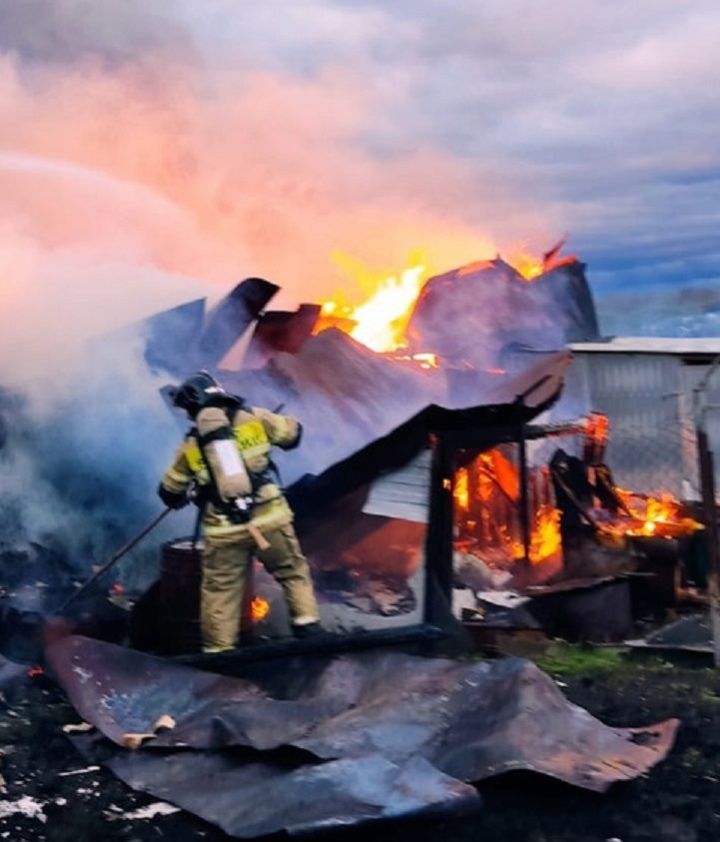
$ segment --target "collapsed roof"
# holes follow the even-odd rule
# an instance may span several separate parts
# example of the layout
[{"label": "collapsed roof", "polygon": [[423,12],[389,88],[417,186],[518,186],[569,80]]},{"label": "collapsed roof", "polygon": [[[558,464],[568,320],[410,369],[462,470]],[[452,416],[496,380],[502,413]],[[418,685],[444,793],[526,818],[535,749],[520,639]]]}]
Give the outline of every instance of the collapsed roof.
[{"label": "collapsed roof", "polygon": [[[285,482],[290,485],[306,473],[317,474],[394,430],[432,404],[451,409],[512,402],[521,389],[513,379],[574,341],[595,339],[599,337],[596,313],[582,263],[572,259],[529,282],[501,259],[470,265],[428,280],[417,301],[407,331],[408,353],[378,354],[335,327],[313,334],[320,313],[317,305],[303,305],[294,313],[265,311],[278,287],[255,277],[242,282],[207,314],[198,300],[158,315],[145,323],[146,358],[150,365],[181,377],[202,366],[216,372],[229,390],[241,395],[252,405],[279,407],[302,420],[306,433],[302,448],[279,459]],[[417,352],[435,355],[438,367],[422,367],[410,357]],[[245,343],[244,353],[239,355],[239,340]]]}]

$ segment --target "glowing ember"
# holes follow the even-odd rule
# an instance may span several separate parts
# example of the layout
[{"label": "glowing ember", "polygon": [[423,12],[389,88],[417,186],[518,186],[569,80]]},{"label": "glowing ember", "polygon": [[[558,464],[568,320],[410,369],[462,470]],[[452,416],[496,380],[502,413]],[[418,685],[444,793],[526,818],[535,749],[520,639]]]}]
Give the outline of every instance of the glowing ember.
[{"label": "glowing ember", "polygon": [[28,677],[36,677],[44,674],[44,669],[39,666],[33,666],[28,669],[27,672]]},{"label": "glowing ember", "polygon": [[430,353],[417,353],[410,358],[419,363],[421,368],[438,368],[438,360],[437,355]]},{"label": "glowing ember", "polygon": [[703,528],[701,524],[686,515],[683,504],[669,493],[664,491],[659,497],[641,495],[617,488],[616,492],[631,516],[635,519],[635,523],[628,526],[627,522],[609,524],[609,531],[616,532],[620,529],[625,534],[631,536],[649,536],[656,535],[668,538],[684,536]]},{"label": "glowing ember", "polygon": [[270,609],[270,605],[268,601],[258,596],[255,596],[251,603],[250,609],[252,622],[256,623],[262,621],[269,613]]}]

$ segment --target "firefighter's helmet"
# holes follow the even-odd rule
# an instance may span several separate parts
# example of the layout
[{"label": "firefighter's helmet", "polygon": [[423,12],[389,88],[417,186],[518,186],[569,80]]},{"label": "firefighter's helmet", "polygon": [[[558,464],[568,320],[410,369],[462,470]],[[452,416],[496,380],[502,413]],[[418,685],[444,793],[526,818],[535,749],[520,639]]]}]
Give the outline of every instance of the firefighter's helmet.
[{"label": "firefighter's helmet", "polygon": [[207,371],[203,370],[188,378],[179,386],[172,396],[173,404],[186,412],[193,419],[203,407],[214,398],[223,397],[227,394],[221,385]]}]

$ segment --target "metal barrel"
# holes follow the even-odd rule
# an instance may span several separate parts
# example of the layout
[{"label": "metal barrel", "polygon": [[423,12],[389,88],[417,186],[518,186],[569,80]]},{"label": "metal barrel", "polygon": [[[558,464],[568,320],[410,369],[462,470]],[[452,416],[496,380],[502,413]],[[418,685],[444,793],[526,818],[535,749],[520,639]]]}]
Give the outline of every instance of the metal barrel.
[{"label": "metal barrel", "polygon": [[197,652],[201,649],[200,606],[201,564],[202,542],[198,542],[194,547],[191,539],[177,539],[164,544],[161,551],[160,578],[160,603],[163,622],[164,649],[170,654]]},{"label": "metal barrel", "polygon": [[[202,648],[200,617],[200,592],[202,573],[202,540],[193,545],[192,538],[183,538],[164,543],[161,552],[160,577],[160,609],[162,617],[162,649],[169,654],[179,654],[197,652]],[[250,565],[246,575],[246,581],[241,610],[240,637],[243,643],[249,643],[253,637],[253,625],[251,617],[251,605],[254,593],[253,565]]]}]

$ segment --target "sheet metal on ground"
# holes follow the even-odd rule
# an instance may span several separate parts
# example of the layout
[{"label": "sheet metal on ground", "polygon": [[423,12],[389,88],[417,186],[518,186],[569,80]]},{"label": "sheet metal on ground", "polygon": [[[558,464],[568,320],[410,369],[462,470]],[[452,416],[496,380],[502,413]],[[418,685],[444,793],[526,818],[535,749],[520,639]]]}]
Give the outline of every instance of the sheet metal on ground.
[{"label": "sheet metal on ground", "polygon": [[[564,698],[554,681],[528,661],[461,662],[376,652],[321,659],[297,659],[248,669],[241,680],[179,666],[132,650],[81,637],[69,637],[55,644],[48,653],[53,670],[81,715],[119,745],[124,733],[146,731],[161,714],[173,715],[178,724],[133,754],[100,740],[77,740],[83,750],[103,760],[129,785],[171,801],[239,836],[250,837],[283,829],[296,830],[408,814],[433,807],[468,806],[475,790],[464,784],[515,769],[532,770],[596,792],[644,773],[669,752],[678,723],[674,720],[639,729],[609,728]],[[197,781],[209,781],[199,792]]]},{"label": "sheet metal on ground", "polygon": [[400,766],[379,755],[314,764],[287,757],[261,762],[241,750],[150,752],[129,752],[116,748],[108,749],[90,735],[76,735],[71,740],[89,761],[103,763],[130,787],[174,803],[220,827],[228,834],[243,838],[262,836],[284,830],[293,833],[315,831],[325,827],[352,826],[373,820],[452,811],[465,813],[479,809],[481,802],[475,788],[440,772],[420,757]]},{"label": "sheet metal on ground", "polygon": [[19,664],[12,661],[0,654],[0,689],[6,685],[15,683],[24,676],[26,675],[28,669],[27,665]]},{"label": "sheet metal on ground", "polygon": [[714,654],[711,624],[709,614],[706,612],[702,614],[695,614],[682,617],[660,628],[653,631],[643,639],[631,640],[626,641],[626,645],[637,651],[648,650],[656,653],[697,655],[706,657]]}]

